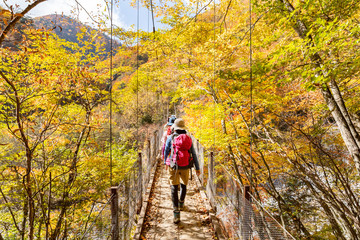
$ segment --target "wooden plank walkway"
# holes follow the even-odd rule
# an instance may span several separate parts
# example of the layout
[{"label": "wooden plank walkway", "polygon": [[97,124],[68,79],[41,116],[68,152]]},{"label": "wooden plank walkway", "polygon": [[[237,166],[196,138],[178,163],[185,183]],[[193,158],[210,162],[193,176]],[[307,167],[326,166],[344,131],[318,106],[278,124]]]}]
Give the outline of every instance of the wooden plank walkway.
[{"label": "wooden plank walkway", "polygon": [[195,183],[194,174],[193,175],[193,180],[189,181],[184,211],[181,211],[181,221],[178,225],[173,223],[173,212],[171,198],[170,187],[168,179],[168,175],[164,165],[160,163],[158,166],[156,171],[152,190],[149,197],[148,206],[145,216],[142,233],[140,239],[174,240],[189,240],[216,239],[209,215],[207,213],[206,206]]}]

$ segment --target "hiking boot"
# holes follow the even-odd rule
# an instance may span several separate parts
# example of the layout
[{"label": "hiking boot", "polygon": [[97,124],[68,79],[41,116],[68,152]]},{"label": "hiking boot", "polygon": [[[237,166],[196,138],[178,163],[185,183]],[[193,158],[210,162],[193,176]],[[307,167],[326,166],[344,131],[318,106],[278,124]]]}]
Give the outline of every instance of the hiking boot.
[{"label": "hiking boot", "polygon": [[184,210],[184,202],[179,201],[179,210],[182,211]]},{"label": "hiking boot", "polygon": [[172,221],[176,224],[178,224],[180,221],[180,211],[178,210],[174,210],[174,221]]}]

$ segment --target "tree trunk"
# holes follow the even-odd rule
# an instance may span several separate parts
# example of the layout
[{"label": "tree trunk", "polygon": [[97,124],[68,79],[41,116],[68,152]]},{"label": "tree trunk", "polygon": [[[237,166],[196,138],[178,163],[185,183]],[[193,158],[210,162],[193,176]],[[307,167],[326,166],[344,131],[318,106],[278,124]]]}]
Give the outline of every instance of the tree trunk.
[{"label": "tree trunk", "polygon": [[[32,152],[28,137],[25,133],[23,118],[22,113],[21,115],[22,103],[18,91],[13,81],[7,78],[4,73],[0,71],[0,75],[5,81],[9,86],[9,88],[13,91],[14,97],[15,112],[16,122],[20,136],[16,136],[24,146],[26,154],[26,174],[24,177],[24,181],[25,189],[27,200],[27,206],[24,207],[24,218],[25,220],[28,214],[29,219],[29,223],[28,227],[29,229],[28,236],[29,240],[33,240],[35,212],[34,203],[31,185],[32,156]],[[16,135],[15,131],[13,131],[13,134]]]},{"label": "tree trunk", "polygon": [[[66,187],[65,186],[65,191],[63,195],[63,199],[61,199],[65,202],[69,197],[70,188],[75,180],[76,179],[77,171],[78,156],[82,143],[85,137],[85,141],[90,132],[90,127],[88,127],[90,120],[91,111],[89,110],[88,110],[86,115],[85,126],[79,136],[76,144],[74,154],[72,158],[72,162],[70,167],[70,171]],[[55,229],[50,238],[52,240],[57,240],[60,235],[61,228],[63,220],[66,215],[66,212],[68,207],[67,203],[66,205],[65,203],[61,209]],[[87,136],[86,134],[87,131]]]},{"label": "tree trunk", "polygon": [[26,187],[29,212],[29,227],[28,225],[29,230],[28,234],[29,240],[33,240],[34,230],[35,211],[33,195],[32,190],[31,176],[32,162],[32,155],[30,151],[30,150],[27,149],[27,166],[26,183]]},{"label": "tree trunk", "polygon": [[336,218],[333,214],[329,207],[325,202],[323,199],[319,198],[319,202],[326,213],[329,220],[331,224],[334,235],[338,238],[342,240],[346,240],[346,239],[343,235],[340,227],[337,221],[336,222]]},{"label": "tree trunk", "polygon": [[346,120],[328,87],[326,87],[326,88],[322,90],[322,94],[330,111],[336,122],[342,137],[355,163],[355,165],[358,171],[360,171],[360,148],[359,148]]},{"label": "tree trunk", "polygon": [[329,86],[334,97],[334,99],[337,103],[346,120],[346,121],[351,132],[358,147],[360,147],[360,138],[359,134],[355,128],[354,124],[347,109],[339,88],[337,83],[333,79],[329,82]]},{"label": "tree trunk", "polygon": [[[323,86],[321,90],[323,96],[327,105],[333,116],[336,122],[346,146],[350,153],[355,163],[356,168],[360,173],[360,148],[358,143],[360,142],[359,134],[357,132],[353,124],[343,100],[335,80],[330,79],[330,83]],[[293,27],[300,37],[304,39],[308,37],[309,45],[314,45],[312,36],[308,36],[308,29],[305,23],[299,19],[298,20],[295,14],[293,17],[296,23]],[[320,69],[323,62],[319,54],[316,53],[310,56],[315,68]],[[292,14],[295,10],[295,9],[288,0],[277,0],[282,3],[287,11]],[[327,74],[319,70],[317,74],[328,78]]]}]

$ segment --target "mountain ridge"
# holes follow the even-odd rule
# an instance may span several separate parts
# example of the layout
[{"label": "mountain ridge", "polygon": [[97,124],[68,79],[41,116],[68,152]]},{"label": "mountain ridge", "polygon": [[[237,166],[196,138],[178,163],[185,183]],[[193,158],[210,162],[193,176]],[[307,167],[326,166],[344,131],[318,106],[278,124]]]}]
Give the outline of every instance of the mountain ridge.
[{"label": "mountain ridge", "polygon": [[[43,28],[48,29],[52,29],[53,32],[60,38],[70,42],[79,43],[76,35],[80,32],[82,28],[86,28],[88,35],[84,40],[89,41],[92,37],[90,36],[93,31],[99,32],[97,41],[101,41],[105,42],[105,46],[106,52],[110,52],[111,48],[111,38],[103,31],[98,30],[68,16],[64,15],[53,14],[49,14],[44,16],[32,18],[33,23],[35,28],[39,29]],[[113,39],[113,48],[117,48],[120,44]]]}]

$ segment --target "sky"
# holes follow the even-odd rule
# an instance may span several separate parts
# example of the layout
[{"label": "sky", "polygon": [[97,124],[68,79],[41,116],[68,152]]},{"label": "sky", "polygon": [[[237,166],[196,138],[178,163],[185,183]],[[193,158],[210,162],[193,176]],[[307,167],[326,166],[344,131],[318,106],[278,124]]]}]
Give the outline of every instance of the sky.
[{"label": "sky", "polygon": [[[48,0],[39,4],[28,13],[27,16],[34,17],[42,16],[52,14],[63,14],[69,16],[77,16],[80,21],[89,25],[95,25],[83,9],[79,7],[76,15],[71,11],[74,11],[76,4],[75,0]],[[131,6],[130,5],[130,0],[120,0],[113,8],[113,24],[122,28],[129,29],[132,25],[136,30],[137,24],[137,9]],[[92,15],[104,12],[107,8],[104,0],[77,0],[86,11]],[[147,9],[139,7],[139,28],[146,31],[152,30],[152,22],[151,13]],[[5,0],[7,5],[19,5],[20,9],[24,9],[29,3],[25,0]],[[4,7],[3,1],[0,1],[0,5]],[[159,26],[159,23],[155,23],[155,27]],[[110,20],[108,20],[108,21],[110,25]]]}]

